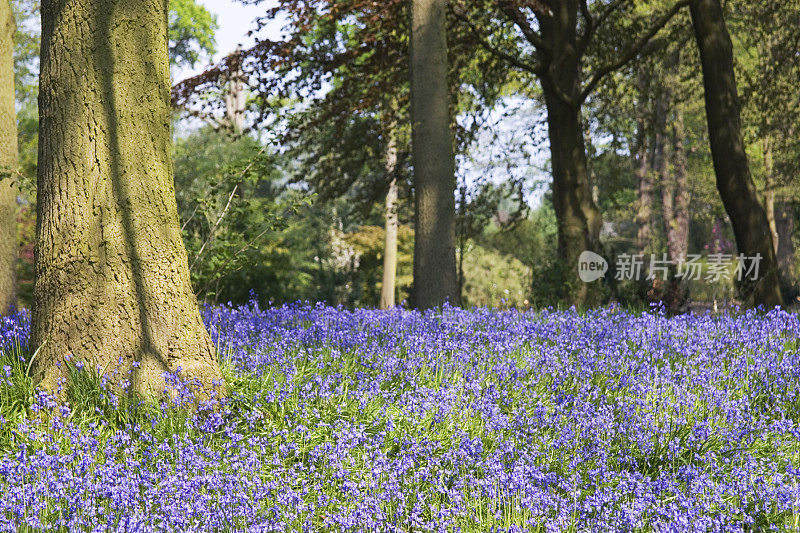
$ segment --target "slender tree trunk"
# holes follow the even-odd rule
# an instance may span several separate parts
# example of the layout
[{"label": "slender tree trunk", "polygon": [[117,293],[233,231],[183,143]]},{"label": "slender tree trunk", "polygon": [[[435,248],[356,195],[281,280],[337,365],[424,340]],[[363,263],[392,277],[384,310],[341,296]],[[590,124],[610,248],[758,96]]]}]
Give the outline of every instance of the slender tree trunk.
[{"label": "slender tree trunk", "polygon": [[126,389],[145,395],[158,394],[166,385],[161,373],[181,371],[181,378],[196,380],[195,391],[222,379],[213,344],[203,324],[190,284],[186,253],[181,238],[174,191],[170,145],[169,72],[167,50],[167,0],[50,0],[42,3],[42,32],[36,274],[32,323],[32,344],[37,350],[33,372],[45,388],[56,391],[60,379],[67,378],[64,359],[69,356],[84,361],[91,368],[103,369]]},{"label": "slender tree trunk", "polygon": [[397,144],[395,127],[394,123],[389,129],[385,166],[387,177],[391,180],[385,202],[385,235],[382,284],[380,302],[380,309],[388,309],[395,306],[396,279],[398,244],[398,216],[397,212],[398,204],[398,189],[395,174],[397,162]]},{"label": "slender tree trunk", "polygon": [[668,174],[662,189],[662,200],[667,246],[670,259],[676,263],[686,258],[688,251],[689,210],[687,159],[684,139],[685,133],[682,110],[677,109],[673,126],[672,153],[672,172]]},{"label": "slender tree trunk", "polygon": [[779,246],[778,245],[777,255],[778,265],[781,276],[781,281],[787,292],[791,292],[796,289],[798,285],[797,272],[795,260],[795,249],[793,239],[795,231],[794,208],[790,203],[783,201],[778,201],[775,208],[776,228]]},{"label": "slender tree trunk", "polygon": [[764,206],[772,240],[773,247],[776,254],[778,253],[779,243],[779,236],[777,230],[775,212],[775,181],[772,149],[769,137],[764,137],[763,143],[765,175]]},{"label": "slender tree trunk", "polygon": [[662,177],[662,208],[668,255],[672,264],[664,296],[664,303],[669,313],[674,314],[684,311],[688,296],[688,288],[685,280],[677,277],[677,265],[686,259],[688,252],[688,235],[689,225],[687,171],[687,159],[684,141],[685,134],[682,109],[677,105],[672,129],[671,154],[672,167],[664,165]]},{"label": "slender tree trunk", "polygon": [[779,283],[776,257],[771,243],[769,223],[756,191],[750,172],[741,131],[740,108],[734,71],[732,46],[719,0],[693,0],[690,5],[692,21],[700,53],[703,72],[706,111],[712,155],[719,192],[726,210],[731,220],[739,253],[749,257],[761,256],[758,281],[740,283],[740,293],[747,302],[769,308],[783,304]]},{"label": "slender tree trunk", "polygon": [[646,88],[640,75],[639,100],[637,107],[636,125],[637,123],[636,139],[635,174],[638,186],[637,221],[637,247],[640,253],[643,253],[650,239],[649,226],[646,222],[647,217],[644,216],[643,208],[647,202],[645,192],[647,188],[645,184],[648,179],[650,164],[649,152],[647,144],[648,137],[646,116],[647,112],[647,103]]},{"label": "slender tree trunk", "polygon": [[0,316],[10,312],[16,305],[17,228],[16,221],[17,205],[13,174],[17,166],[17,133],[15,107],[13,50],[13,37],[15,26],[10,1],[0,0]]},{"label": "slender tree trunk", "polygon": [[413,0],[411,4],[411,87],[412,155],[414,171],[415,205],[414,290],[414,305],[422,309],[440,306],[447,301],[458,304],[458,295],[455,253],[455,179],[453,146],[447,77],[447,49],[445,23],[445,0]]},{"label": "slender tree trunk", "polygon": [[[225,94],[226,126],[227,124],[235,135],[241,134],[244,129],[244,124],[246,101],[246,96],[244,88],[245,77],[240,65],[238,66],[228,78],[228,88]],[[240,52],[241,48],[237,46],[236,53]]]},{"label": "slender tree trunk", "polygon": [[[659,176],[663,182],[669,172],[669,166],[667,160],[667,148],[665,140],[666,121],[669,107],[668,96],[663,94],[658,96],[654,112],[655,122],[653,129],[653,139],[652,152],[648,158],[649,166],[642,166],[639,170],[639,198],[637,218],[639,229],[637,236],[637,244],[640,253],[644,254],[652,249],[652,245],[654,222],[654,204],[655,176]],[[640,126],[646,133],[646,126],[643,122]]]}]

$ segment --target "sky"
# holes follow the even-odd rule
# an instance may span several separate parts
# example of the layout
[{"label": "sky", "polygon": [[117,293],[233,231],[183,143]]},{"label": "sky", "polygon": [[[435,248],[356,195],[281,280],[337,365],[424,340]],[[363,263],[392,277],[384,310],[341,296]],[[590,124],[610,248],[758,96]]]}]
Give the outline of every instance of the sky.
[{"label": "sky", "polygon": [[[219,27],[216,34],[217,52],[212,62],[216,62],[234,50],[239,44],[245,49],[254,43],[254,37],[247,37],[247,32],[255,28],[255,19],[264,14],[267,9],[277,3],[272,0],[266,0],[258,5],[244,5],[237,0],[198,0],[207,10],[216,16]],[[174,79],[181,79],[201,72],[208,65],[198,64],[195,69],[182,69]],[[280,23],[271,25],[263,36],[276,39],[280,36]]]}]

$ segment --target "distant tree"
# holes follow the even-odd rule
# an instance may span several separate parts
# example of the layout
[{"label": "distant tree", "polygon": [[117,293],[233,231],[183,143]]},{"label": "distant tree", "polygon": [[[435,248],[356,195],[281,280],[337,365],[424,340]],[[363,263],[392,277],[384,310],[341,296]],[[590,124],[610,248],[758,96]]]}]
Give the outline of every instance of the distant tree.
[{"label": "distant tree", "polygon": [[216,16],[211,14],[203,5],[197,3],[197,0],[169,0],[168,30],[170,63],[176,66],[185,65],[194,68],[198,62],[206,58],[210,58],[216,51],[215,34],[219,27]]},{"label": "distant tree", "polygon": [[67,0],[42,4],[42,45],[40,87],[40,147],[36,270],[31,343],[37,353],[32,365],[35,378],[45,389],[58,390],[61,378],[68,378],[66,359],[71,356],[118,377],[120,385],[143,395],[157,394],[164,389],[163,372],[179,372],[184,379],[197,380],[206,388],[222,379],[213,344],[203,325],[190,283],[187,261],[177,216],[170,151],[169,65],[167,47],[167,3],[161,0],[133,2],[114,0]]},{"label": "distant tree", "polygon": [[600,252],[600,232],[603,219],[593,197],[588,165],[583,110],[583,106],[606,76],[626,66],[677,13],[688,4],[688,0],[644,2],[640,7],[634,1],[591,2],[575,0],[560,1],[540,0],[486,0],[482,2],[453,2],[452,8],[459,18],[474,34],[485,49],[514,68],[539,80],[547,112],[553,180],[552,197],[559,228],[558,247],[562,270],[561,293],[564,300],[581,305],[596,303],[600,296],[599,286],[581,283],[577,275],[577,258],[583,250]]},{"label": "distant tree", "polygon": [[757,165],[758,160],[753,161],[753,170],[757,185],[761,184],[763,201],[776,252],[782,287],[786,298],[794,300],[798,291],[796,256],[793,236],[796,232],[795,216],[800,199],[800,186],[795,178],[800,170],[800,98],[796,89],[800,81],[800,58],[796,52],[797,44],[800,40],[800,0],[788,0],[781,2],[749,2],[741,1],[728,4],[728,12],[731,16],[731,28],[745,52],[737,54],[737,71],[743,102],[743,121],[747,126],[744,132],[746,141],[760,149],[761,165]]}]

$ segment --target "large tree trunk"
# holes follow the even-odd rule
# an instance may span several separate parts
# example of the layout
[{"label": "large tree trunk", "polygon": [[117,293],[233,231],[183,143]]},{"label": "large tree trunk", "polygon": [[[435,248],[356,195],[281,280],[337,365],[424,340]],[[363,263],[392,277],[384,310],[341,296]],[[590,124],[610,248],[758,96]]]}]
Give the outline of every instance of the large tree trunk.
[{"label": "large tree trunk", "polygon": [[398,217],[397,213],[398,191],[395,173],[397,162],[397,145],[395,128],[393,124],[388,134],[388,140],[385,165],[387,177],[391,180],[385,202],[385,235],[382,282],[380,304],[380,309],[388,309],[395,306],[396,279],[398,244]]},{"label": "large tree trunk", "polygon": [[455,255],[455,181],[453,145],[447,78],[447,49],[445,29],[445,0],[413,0],[411,4],[411,87],[412,155],[414,171],[415,204],[414,303],[417,308],[424,309],[439,306],[448,301],[454,304],[458,303],[458,292]]},{"label": "large tree trunk", "polygon": [[759,305],[769,308],[783,304],[779,283],[777,264],[767,219],[751,177],[741,131],[740,108],[734,71],[732,45],[726,26],[719,0],[693,0],[690,5],[692,21],[700,53],[703,72],[706,111],[712,155],[718,188],[725,208],[731,220],[739,253],[747,257],[761,256],[757,281],[740,283],[740,293],[748,304]]},{"label": "large tree trunk", "polygon": [[65,357],[76,358],[113,376],[116,383],[129,379],[128,389],[143,395],[157,394],[165,388],[163,373],[180,371],[181,378],[197,380],[206,388],[222,378],[213,345],[205,329],[190,284],[186,253],[182,242],[174,192],[170,146],[169,69],[167,51],[167,0],[51,0],[42,3],[42,33],[36,273],[31,344],[37,349],[34,374],[46,389],[56,390],[60,379],[66,377]]},{"label": "large tree trunk", "polygon": [[17,262],[16,189],[14,185],[13,174],[17,166],[17,133],[15,107],[13,49],[13,37],[15,26],[10,1],[0,0],[0,316],[9,313],[16,305],[16,268]]}]

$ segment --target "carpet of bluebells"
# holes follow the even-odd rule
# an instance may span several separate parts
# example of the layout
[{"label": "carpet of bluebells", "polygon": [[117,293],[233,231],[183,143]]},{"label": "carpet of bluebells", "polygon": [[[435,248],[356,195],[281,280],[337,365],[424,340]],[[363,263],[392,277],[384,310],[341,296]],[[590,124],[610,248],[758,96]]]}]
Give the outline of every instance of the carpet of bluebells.
[{"label": "carpet of bluebells", "polygon": [[33,389],[26,383],[28,316],[23,314],[0,321],[0,478],[0,531],[38,530],[147,531],[455,531],[795,531],[800,529],[800,340],[798,316],[783,312],[667,317],[657,311],[635,314],[617,309],[531,312],[445,309],[440,312],[345,310],[310,304],[264,309],[251,306],[206,308],[204,317],[224,363],[230,396],[214,409],[190,412],[168,403],[133,403],[115,396],[106,378],[87,374],[85,387],[64,405]]}]

